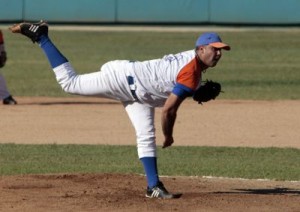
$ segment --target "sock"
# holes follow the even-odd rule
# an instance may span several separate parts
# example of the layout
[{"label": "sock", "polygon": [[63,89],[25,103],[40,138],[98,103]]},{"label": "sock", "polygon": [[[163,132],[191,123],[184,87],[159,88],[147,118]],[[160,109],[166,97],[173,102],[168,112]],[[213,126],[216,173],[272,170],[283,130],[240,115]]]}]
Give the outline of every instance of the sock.
[{"label": "sock", "polygon": [[159,180],[157,168],[157,158],[155,157],[145,157],[140,159],[142,161],[146,175],[148,186],[150,188],[152,188],[158,184]]},{"label": "sock", "polygon": [[52,42],[47,35],[42,35],[39,40],[39,44],[41,48],[42,48],[48,59],[52,67],[53,68],[54,68],[64,63],[68,62],[68,61],[60,52]]}]

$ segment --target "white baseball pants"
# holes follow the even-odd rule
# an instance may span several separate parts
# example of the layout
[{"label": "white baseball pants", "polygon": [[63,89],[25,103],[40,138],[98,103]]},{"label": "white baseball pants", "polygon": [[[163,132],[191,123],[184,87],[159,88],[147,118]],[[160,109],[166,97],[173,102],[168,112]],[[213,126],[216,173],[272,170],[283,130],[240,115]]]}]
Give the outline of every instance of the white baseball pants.
[{"label": "white baseball pants", "polygon": [[67,62],[53,69],[56,76],[57,81],[65,92],[74,94],[104,97],[121,101],[135,129],[137,141],[138,154],[139,158],[148,157],[156,157],[156,149],[154,119],[154,107],[151,107],[136,101],[135,100],[131,93],[129,83],[128,84],[126,73],[122,71],[122,67],[118,70],[107,69],[103,66],[100,72],[96,72],[82,75],[77,75],[71,65]]}]

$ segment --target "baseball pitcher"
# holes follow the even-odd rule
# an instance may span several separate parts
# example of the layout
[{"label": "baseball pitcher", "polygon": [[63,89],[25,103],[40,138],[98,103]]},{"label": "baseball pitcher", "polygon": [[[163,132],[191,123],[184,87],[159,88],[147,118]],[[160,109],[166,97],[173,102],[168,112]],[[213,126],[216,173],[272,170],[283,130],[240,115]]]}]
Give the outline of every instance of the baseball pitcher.
[{"label": "baseball pitcher", "polygon": [[201,86],[202,75],[207,68],[216,66],[222,55],[222,50],[230,50],[230,46],[222,42],[219,36],[215,33],[204,33],[198,38],[194,49],[174,54],[167,55],[161,58],[147,61],[140,61],[118,60],[107,62],[102,66],[100,71],[88,74],[78,75],[65,56],[57,49],[48,36],[48,24],[42,21],[38,23],[23,23],[14,25],[9,29],[14,33],[20,33],[28,37],[34,42],[38,43],[48,59],[54,72],[57,81],[65,92],[80,95],[105,97],[121,101],[130,119],[136,134],[138,155],[143,165],[147,180],[146,197],[169,199],[181,196],[169,193],[159,178],[157,167],[156,148],[156,141],[154,121],[154,111],[156,107],[162,107],[161,125],[164,136],[163,149],[170,146],[174,143],[173,132],[173,128],[175,123],[177,111],[183,101],[188,97],[193,97],[196,102],[201,103],[214,99],[219,95],[221,88],[220,84],[209,81],[205,85]]}]

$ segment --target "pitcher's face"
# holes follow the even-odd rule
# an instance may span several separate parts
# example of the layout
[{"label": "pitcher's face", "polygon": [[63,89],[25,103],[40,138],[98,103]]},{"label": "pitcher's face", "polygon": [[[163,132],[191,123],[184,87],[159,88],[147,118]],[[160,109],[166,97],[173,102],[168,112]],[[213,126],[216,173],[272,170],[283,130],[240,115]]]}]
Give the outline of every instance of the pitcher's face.
[{"label": "pitcher's face", "polygon": [[208,45],[204,46],[200,46],[196,51],[201,61],[208,67],[212,67],[216,66],[222,55],[221,49],[220,48],[216,48],[212,46]]}]

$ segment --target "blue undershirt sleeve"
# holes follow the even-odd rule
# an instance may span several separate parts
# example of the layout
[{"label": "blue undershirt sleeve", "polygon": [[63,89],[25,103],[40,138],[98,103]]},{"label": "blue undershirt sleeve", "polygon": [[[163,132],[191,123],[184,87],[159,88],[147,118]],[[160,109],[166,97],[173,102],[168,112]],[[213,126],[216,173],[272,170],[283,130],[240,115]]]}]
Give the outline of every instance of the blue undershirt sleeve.
[{"label": "blue undershirt sleeve", "polygon": [[177,82],[174,88],[173,87],[172,93],[176,95],[181,99],[183,100],[187,97],[192,96],[194,92],[195,91],[190,88],[182,84],[178,83]]}]

